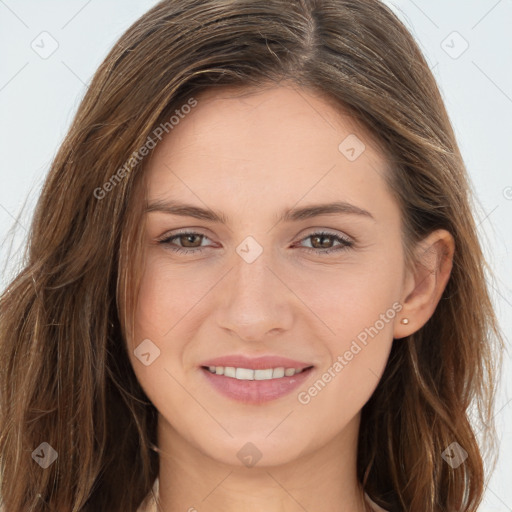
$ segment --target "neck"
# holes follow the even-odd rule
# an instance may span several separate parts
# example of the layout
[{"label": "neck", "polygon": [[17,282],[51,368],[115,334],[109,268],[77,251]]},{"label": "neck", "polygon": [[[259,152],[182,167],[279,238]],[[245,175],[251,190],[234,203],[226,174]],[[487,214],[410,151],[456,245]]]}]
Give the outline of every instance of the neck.
[{"label": "neck", "polygon": [[[363,512],[368,509],[364,502],[364,493],[357,480],[356,463],[359,416],[355,417],[338,436],[334,438],[326,445],[305,450],[300,457],[270,466],[263,464],[264,457],[253,467],[226,464],[207,455],[182,437],[161,415],[158,426],[160,461],[159,484],[159,512],[211,512],[221,510],[228,512],[240,511],[249,512],[302,512],[306,510],[318,510],[320,504],[323,512]],[[239,445],[243,446],[245,441],[240,440]]]}]

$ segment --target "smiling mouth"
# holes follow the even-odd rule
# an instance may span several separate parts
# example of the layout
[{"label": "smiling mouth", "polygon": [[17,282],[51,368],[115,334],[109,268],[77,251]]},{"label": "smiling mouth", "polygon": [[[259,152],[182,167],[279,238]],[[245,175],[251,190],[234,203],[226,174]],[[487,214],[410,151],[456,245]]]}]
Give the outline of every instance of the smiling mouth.
[{"label": "smiling mouth", "polygon": [[263,369],[253,369],[237,367],[221,366],[203,366],[202,368],[213,374],[239,380],[254,381],[275,380],[293,376],[300,373],[307,372],[314,367],[310,366],[302,368],[291,368],[279,367]]}]

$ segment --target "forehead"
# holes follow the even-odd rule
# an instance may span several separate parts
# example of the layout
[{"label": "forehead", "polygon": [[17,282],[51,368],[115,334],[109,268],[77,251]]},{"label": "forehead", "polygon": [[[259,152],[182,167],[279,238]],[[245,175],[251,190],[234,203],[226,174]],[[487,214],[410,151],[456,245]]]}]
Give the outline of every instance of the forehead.
[{"label": "forehead", "polygon": [[294,86],[285,85],[265,88],[261,90],[234,88],[210,89],[195,97],[197,104],[188,114],[182,115],[179,122],[154,150],[148,166],[148,196],[152,199],[174,198],[199,200],[204,203],[235,203],[238,197],[240,208],[248,201],[295,203],[304,197],[313,202],[319,200],[346,200],[357,199],[371,203],[378,191],[385,193],[386,160],[368,133],[350,117],[317,93]]}]

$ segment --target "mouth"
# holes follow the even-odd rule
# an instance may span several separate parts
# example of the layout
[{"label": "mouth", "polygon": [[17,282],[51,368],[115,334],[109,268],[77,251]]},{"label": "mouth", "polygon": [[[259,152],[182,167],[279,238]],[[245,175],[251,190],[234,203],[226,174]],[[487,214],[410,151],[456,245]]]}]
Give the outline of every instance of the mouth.
[{"label": "mouth", "polygon": [[308,380],[314,371],[314,365],[283,366],[259,365],[259,368],[247,368],[248,364],[243,366],[202,365],[200,370],[206,381],[211,387],[223,397],[242,404],[253,405],[259,405],[284,398]]}]

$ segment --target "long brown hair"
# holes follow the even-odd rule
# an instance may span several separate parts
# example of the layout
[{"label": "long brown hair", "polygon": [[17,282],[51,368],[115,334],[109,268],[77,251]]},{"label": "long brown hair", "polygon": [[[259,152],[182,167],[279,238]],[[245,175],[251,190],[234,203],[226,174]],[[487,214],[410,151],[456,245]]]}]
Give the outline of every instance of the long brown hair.
[{"label": "long brown hair", "polygon": [[[126,353],[125,329],[136,299],[137,283],[135,272],[140,236],[143,172],[147,160],[139,156],[160,125],[172,132],[171,116],[205,89],[224,86],[257,87],[285,80],[320,93],[353,116],[376,138],[388,157],[392,171],[389,184],[402,212],[405,251],[435,228],[446,228],[455,238],[456,249],[451,277],[436,311],[425,326],[405,340],[395,341],[381,382],[362,412],[358,452],[358,477],[369,495],[388,511],[475,511],[482,498],[485,480],[483,465],[485,447],[493,448],[494,431],[492,413],[502,342],[486,284],[486,269],[473,218],[471,192],[464,164],[436,82],[414,39],[390,9],[376,0],[163,0],[133,24],[119,40],[98,69],[48,174],[30,229],[26,262],[2,295],[0,305],[0,446],[1,494],[7,511],[135,511],[147,496],[158,473],[158,456],[155,451],[157,412],[138,383]],[[442,459],[442,452],[455,441],[469,454],[463,465],[453,468]],[[57,460],[44,470],[32,458],[44,441],[57,453]]]}]

